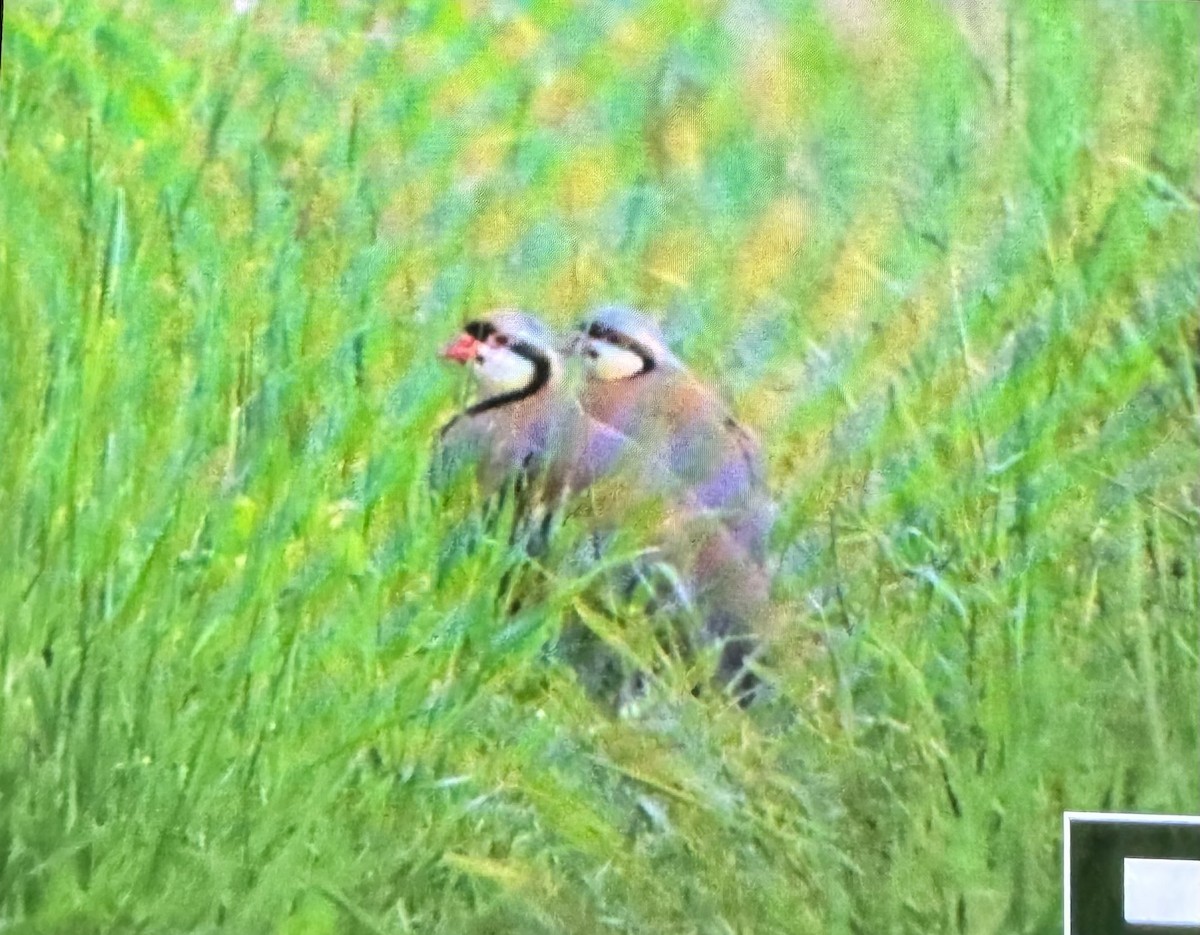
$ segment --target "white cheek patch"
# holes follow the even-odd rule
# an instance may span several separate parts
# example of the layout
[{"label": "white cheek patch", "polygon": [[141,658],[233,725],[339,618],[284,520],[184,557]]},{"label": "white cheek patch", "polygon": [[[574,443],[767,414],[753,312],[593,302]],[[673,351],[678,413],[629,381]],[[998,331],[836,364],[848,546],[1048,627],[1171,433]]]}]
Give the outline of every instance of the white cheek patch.
[{"label": "white cheek patch", "polygon": [[534,364],[526,358],[508,349],[488,346],[481,346],[478,351],[478,358],[475,362],[476,372],[487,391],[497,393],[509,392],[524,388],[530,384],[534,375]]},{"label": "white cheek patch", "polygon": [[636,353],[601,340],[590,340],[585,346],[583,357],[588,375],[603,381],[614,381],[632,377],[643,370],[644,364],[642,360]]}]

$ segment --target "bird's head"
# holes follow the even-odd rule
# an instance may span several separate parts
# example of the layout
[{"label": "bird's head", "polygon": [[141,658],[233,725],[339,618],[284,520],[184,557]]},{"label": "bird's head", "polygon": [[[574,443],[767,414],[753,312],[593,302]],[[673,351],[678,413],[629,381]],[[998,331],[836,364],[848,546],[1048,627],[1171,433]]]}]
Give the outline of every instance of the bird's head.
[{"label": "bird's head", "polygon": [[628,307],[612,305],[595,309],[579,323],[570,343],[570,352],[582,359],[587,378],[600,381],[614,381],[628,379],[648,373],[660,367],[677,365],[677,360],[667,346],[661,331],[655,322],[646,315]]},{"label": "bird's head", "polygon": [[477,378],[485,395],[503,394],[535,391],[559,368],[551,334],[544,324],[528,315],[514,310],[502,310],[465,323],[461,335],[441,349],[442,358],[468,367]]}]

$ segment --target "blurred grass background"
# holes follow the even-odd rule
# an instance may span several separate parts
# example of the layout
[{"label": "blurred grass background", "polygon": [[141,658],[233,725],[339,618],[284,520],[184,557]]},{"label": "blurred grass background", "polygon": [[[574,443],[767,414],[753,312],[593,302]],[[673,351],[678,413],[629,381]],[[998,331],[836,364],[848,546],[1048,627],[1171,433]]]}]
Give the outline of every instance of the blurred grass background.
[{"label": "blurred grass background", "polygon": [[[201,8],[148,0],[5,4],[0,107],[0,757],[0,927],[10,932],[500,933],[1059,932],[1061,809],[1200,811],[1200,535],[1198,12],[1194,3],[993,4],[677,0],[369,3],[310,0]],[[493,581],[516,560],[497,544],[447,559],[460,511],[436,509],[423,486],[431,437],[461,392],[432,353],[468,313],[518,303],[564,325],[590,304],[615,298],[661,310],[682,356],[717,383],[764,438],[784,513],[774,540],[787,625],[773,653],[778,697],[745,713],[680,691],[642,719],[613,720],[543,650],[577,581],[555,579],[548,605],[505,621],[492,610]]]}]

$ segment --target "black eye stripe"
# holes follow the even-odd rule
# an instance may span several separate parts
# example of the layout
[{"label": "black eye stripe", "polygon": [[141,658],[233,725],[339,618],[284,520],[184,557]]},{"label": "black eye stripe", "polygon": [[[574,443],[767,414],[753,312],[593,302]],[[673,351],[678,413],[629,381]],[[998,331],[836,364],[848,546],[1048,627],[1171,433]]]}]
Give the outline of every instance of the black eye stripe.
[{"label": "black eye stripe", "polygon": [[587,329],[588,336],[594,339],[603,340],[616,346],[639,353],[644,349],[641,344],[621,332],[606,326],[593,322]]},{"label": "black eye stripe", "polygon": [[641,373],[645,373],[655,368],[656,362],[653,355],[644,344],[614,329],[594,321],[587,325],[586,332],[587,336],[594,339],[601,340],[632,353],[639,357],[643,364]]},{"label": "black eye stripe", "polygon": [[486,341],[496,330],[494,326],[489,322],[481,320],[473,320],[464,326],[464,332],[476,340],[481,341]]}]

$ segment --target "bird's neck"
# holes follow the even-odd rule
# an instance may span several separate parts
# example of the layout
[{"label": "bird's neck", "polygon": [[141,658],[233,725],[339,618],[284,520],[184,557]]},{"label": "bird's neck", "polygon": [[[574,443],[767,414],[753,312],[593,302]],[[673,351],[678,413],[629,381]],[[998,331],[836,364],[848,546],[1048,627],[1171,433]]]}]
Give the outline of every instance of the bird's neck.
[{"label": "bird's neck", "polygon": [[546,356],[539,354],[531,354],[527,356],[533,365],[533,373],[529,381],[524,385],[515,389],[489,395],[467,408],[466,415],[475,416],[513,406],[527,400],[532,400],[549,387],[554,376],[554,369]]}]

